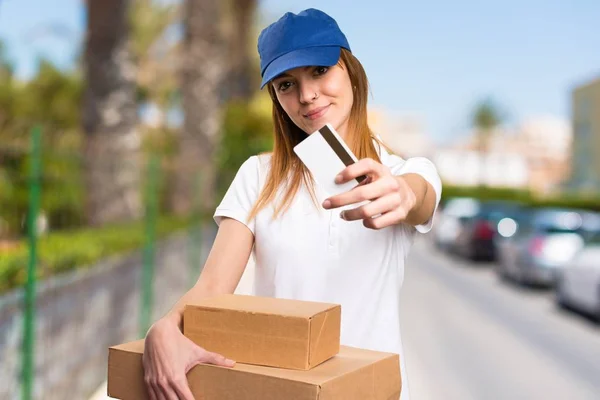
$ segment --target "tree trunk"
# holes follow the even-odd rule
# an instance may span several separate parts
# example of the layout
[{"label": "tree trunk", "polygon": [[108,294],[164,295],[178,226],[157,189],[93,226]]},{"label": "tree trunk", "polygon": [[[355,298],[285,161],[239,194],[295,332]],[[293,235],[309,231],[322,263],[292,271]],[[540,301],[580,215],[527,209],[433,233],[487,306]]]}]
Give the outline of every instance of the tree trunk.
[{"label": "tree trunk", "polygon": [[229,59],[230,71],[230,75],[228,79],[229,87],[229,98],[248,100],[259,86],[260,81],[254,77],[260,76],[259,71],[256,72],[250,56],[250,49],[256,52],[256,44],[249,41],[253,39],[252,30],[252,25],[257,5],[257,0],[233,0],[232,14],[233,27],[230,34],[230,55]]},{"label": "tree trunk", "polygon": [[137,110],[135,96],[135,70],[128,47],[129,28],[128,21],[129,0],[87,0],[88,16],[85,55],[85,72],[87,85],[84,97],[83,124],[86,136],[85,142],[86,200],[88,223],[95,225],[138,218],[142,214],[140,184],[140,138],[137,129]]},{"label": "tree trunk", "polygon": [[200,198],[204,207],[214,208],[215,155],[219,141],[221,126],[224,84],[224,78],[227,72],[226,66],[227,48],[222,27],[222,6],[220,2],[209,0],[186,0],[184,11],[185,36],[184,41],[182,73],[182,90],[184,117],[184,127],[180,133],[178,155],[176,161],[176,171],[170,198],[171,208],[178,214],[188,213],[193,209],[196,183],[200,175],[203,183]]}]

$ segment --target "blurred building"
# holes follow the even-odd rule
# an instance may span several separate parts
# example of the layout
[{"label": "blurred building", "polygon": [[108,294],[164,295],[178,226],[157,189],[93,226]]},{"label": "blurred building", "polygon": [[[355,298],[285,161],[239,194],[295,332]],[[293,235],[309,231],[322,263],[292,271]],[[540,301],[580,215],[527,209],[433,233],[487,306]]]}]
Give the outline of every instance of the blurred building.
[{"label": "blurred building", "polygon": [[548,194],[559,189],[561,184],[570,177],[571,151],[573,133],[570,123],[566,120],[552,116],[543,116],[527,119],[521,124],[515,138],[507,144],[513,150],[525,156],[527,160],[529,175],[528,188],[537,193]]},{"label": "blurred building", "polygon": [[417,114],[403,113],[395,113],[379,108],[369,108],[368,115],[368,123],[373,132],[381,137],[385,144],[389,146],[395,153],[404,158],[418,156],[429,157],[433,154],[435,147],[425,129],[425,119],[421,116]]},{"label": "blurred building", "polygon": [[470,186],[480,184],[497,187],[518,188],[529,189],[537,193],[548,193],[559,188],[560,184],[569,177],[572,133],[568,121],[552,116],[541,116],[527,119],[515,128],[498,128],[489,135],[487,151],[483,154],[478,151],[476,135],[472,131],[463,139],[438,150],[434,159],[443,180],[449,184]]},{"label": "blurred building", "polygon": [[574,134],[572,152],[572,172],[567,186],[571,189],[596,193],[600,192],[600,77],[591,82],[575,88],[572,94],[572,113]]},{"label": "blurred building", "polygon": [[511,132],[498,128],[489,135],[487,152],[478,152],[477,140],[474,131],[455,142],[438,149],[434,157],[434,161],[444,183],[461,186],[473,186],[481,184],[497,187],[526,188],[529,181],[529,173],[527,159],[521,152],[507,147]]}]

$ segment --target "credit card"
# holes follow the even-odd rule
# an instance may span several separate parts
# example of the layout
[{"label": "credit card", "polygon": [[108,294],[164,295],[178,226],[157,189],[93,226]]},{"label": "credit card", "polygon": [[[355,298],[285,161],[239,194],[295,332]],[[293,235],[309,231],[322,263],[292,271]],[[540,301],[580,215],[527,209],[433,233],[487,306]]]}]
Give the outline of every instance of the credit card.
[{"label": "credit card", "polygon": [[311,134],[300,143],[293,148],[295,152],[304,164],[310,171],[316,182],[331,196],[346,192],[355,187],[364,180],[367,176],[361,176],[348,182],[341,184],[335,184],[335,177],[348,166],[358,161],[356,157],[348,147],[340,136],[330,124],[328,124]]}]

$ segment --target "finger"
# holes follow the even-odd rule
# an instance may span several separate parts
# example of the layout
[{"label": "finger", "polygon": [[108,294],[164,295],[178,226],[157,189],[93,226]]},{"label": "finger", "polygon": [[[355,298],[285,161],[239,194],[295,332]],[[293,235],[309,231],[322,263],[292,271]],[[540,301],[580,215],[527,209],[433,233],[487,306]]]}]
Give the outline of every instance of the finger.
[{"label": "finger", "polygon": [[188,384],[187,379],[183,380],[179,380],[175,382],[174,383],[174,387],[180,400],[195,400],[194,396]]},{"label": "finger", "polygon": [[206,351],[205,350],[204,355],[202,358],[202,362],[209,364],[211,364],[226,367],[231,367],[235,366],[235,361],[226,358],[222,355],[215,353]]},{"label": "finger", "polygon": [[336,183],[341,184],[352,180],[362,176],[371,176],[376,179],[389,174],[389,169],[380,163],[370,158],[364,158],[348,166],[343,170],[340,173],[336,179]]},{"label": "finger", "polygon": [[164,394],[162,388],[159,387],[161,386],[157,386],[156,388],[155,386],[154,392],[156,395],[156,399],[159,400],[167,400],[167,399]]},{"label": "finger", "polygon": [[165,396],[162,393],[162,389],[161,391],[159,387],[154,387],[153,390],[154,395],[156,396],[156,400],[165,400]]},{"label": "finger", "polygon": [[347,221],[353,221],[361,219],[370,218],[380,214],[384,214],[401,206],[401,199],[399,194],[393,193],[384,196],[360,207],[354,209],[342,211],[341,218]]},{"label": "finger", "polygon": [[179,398],[177,392],[174,387],[173,388],[172,386],[168,388],[168,393],[167,391],[168,396],[167,399],[170,400],[179,400]]},{"label": "finger", "polygon": [[151,385],[147,385],[146,387],[150,400],[159,400],[159,398],[156,393],[155,388]]},{"label": "finger", "polygon": [[[150,376],[145,373],[144,376],[144,385],[148,394],[149,399],[152,400],[156,400],[156,396],[153,389]],[[148,367],[144,364],[143,367],[145,371],[146,371]]]},{"label": "finger", "polygon": [[157,399],[160,400],[171,400],[171,398],[169,395],[169,390],[167,386],[168,386],[166,380],[161,380],[156,387],[155,391],[157,395]]},{"label": "finger", "polygon": [[165,400],[178,400],[177,394],[170,384],[160,385],[160,391],[163,397],[158,397]]},{"label": "finger", "polygon": [[351,204],[355,204],[363,201],[376,199],[395,190],[398,185],[397,181],[393,178],[389,179],[379,179],[370,184],[355,187],[349,191],[329,198],[324,201],[323,206],[325,209],[335,208]]},{"label": "finger", "polygon": [[362,180],[358,185],[358,186],[365,185],[369,184],[373,182],[373,180],[372,176],[369,175],[365,178],[367,179]]},{"label": "finger", "polygon": [[380,216],[375,218],[368,218],[363,220],[363,225],[368,228],[378,230],[394,225],[406,219],[406,213],[400,209],[396,209],[398,210],[391,211]]},{"label": "finger", "polygon": [[[144,378],[145,386],[147,390],[149,399],[152,400],[159,400],[160,397],[158,396],[157,391],[158,389],[157,384],[150,375],[145,375]],[[145,366],[144,366],[144,368],[149,368]]]}]

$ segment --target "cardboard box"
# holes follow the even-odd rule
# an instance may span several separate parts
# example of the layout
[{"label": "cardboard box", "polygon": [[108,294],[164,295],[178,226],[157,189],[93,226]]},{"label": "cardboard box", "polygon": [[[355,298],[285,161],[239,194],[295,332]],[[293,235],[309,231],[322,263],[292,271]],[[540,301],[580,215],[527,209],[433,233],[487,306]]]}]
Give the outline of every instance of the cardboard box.
[{"label": "cardboard box", "polygon": [[[187,378],[195,400],[396,400],[400,397],[401,385],[398,354],[377,352],[341,346],[340,351],[337,355],[318,366],[308,371],[291,370],[238,363],[233,369],[203,364],[195,367],[188,373]],[[144,339],[112,347],[109,349],[108,370],[108,396],[124,400],[149,400],[143,378],[142,356],[144,348]]]},{"label": "cardboard box", "polygon": [[341,306],[333,304],[241,295],[222,295],[185,306],[183,318],[183,334],[195,343],[208,350],[242,363],[301,370],[308,370],[337,354],[340,346]]}]

